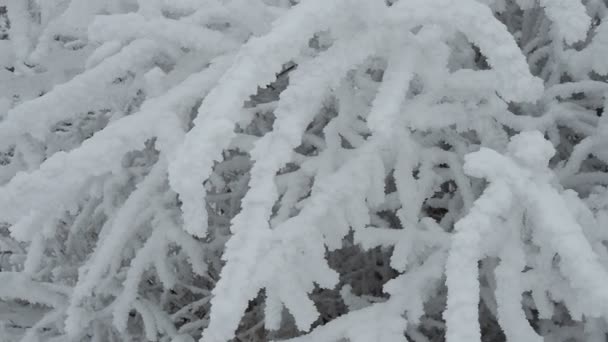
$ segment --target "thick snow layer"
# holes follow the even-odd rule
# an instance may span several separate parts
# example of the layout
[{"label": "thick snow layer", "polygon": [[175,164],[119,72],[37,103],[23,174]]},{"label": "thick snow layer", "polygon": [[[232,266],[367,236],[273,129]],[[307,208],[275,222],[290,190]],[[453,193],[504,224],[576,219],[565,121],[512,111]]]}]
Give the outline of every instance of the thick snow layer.
[{"label": "thick snow layer", "polygon": [[177,342],[344,341],[461,342],[501,341],[604,342],[608,329],[608,164],[607,73],[608,5],[603,0],[332,0],[0,0],[0,341],[144,341]]}]

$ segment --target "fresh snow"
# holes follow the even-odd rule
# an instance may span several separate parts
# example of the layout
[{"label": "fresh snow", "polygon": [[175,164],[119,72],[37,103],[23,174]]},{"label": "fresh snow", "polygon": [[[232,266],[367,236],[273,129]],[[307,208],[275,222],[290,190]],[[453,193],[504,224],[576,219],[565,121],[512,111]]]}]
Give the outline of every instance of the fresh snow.
[{"label": "fresh snow", "polygon": [[488,342],[604,342],[608,336],[608,116],[604,111],[608,100],[608,4],[597,0],[0,0],[0,341],[320,342]]}]

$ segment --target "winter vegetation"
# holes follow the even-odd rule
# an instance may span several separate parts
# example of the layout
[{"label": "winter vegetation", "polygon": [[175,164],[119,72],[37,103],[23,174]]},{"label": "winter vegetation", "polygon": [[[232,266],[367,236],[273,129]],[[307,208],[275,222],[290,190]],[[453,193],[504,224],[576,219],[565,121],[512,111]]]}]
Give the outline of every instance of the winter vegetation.
[{"label": "winter vegetation", "polygon": [[604,114],[608,93],[608,2],[597,0],[0,0],[0,341],[321,342],[605,342],[608,338],[608,117]]}]

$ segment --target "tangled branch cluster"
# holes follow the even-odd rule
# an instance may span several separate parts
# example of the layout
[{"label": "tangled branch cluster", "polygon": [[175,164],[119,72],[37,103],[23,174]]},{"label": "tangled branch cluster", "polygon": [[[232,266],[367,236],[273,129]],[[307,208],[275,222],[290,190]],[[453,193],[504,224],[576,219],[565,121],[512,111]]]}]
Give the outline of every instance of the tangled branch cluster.
[{"label": "tangled branch cluster", "polygon": [[203,342],[282,340],[291,342],[376,341],[575,341],[604,342],[608,331],[608,122],[603,112],[608,92],[608,39],[607,4],[601,0],[330,0],[0,0],[0,322],[0,339],[27,341],[192,341],[201,337]]}]

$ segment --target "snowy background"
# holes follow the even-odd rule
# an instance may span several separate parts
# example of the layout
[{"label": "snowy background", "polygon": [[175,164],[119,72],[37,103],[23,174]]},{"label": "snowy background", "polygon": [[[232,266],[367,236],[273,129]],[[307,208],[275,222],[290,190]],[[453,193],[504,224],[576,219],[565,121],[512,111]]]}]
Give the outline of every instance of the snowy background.
[{"label": "snowy background", "polygon": [[323,342],[607,342],[608,334],[608,120],[604,114],[608,92],[608,2],[597,0],[0,0],[0,341]]}]

